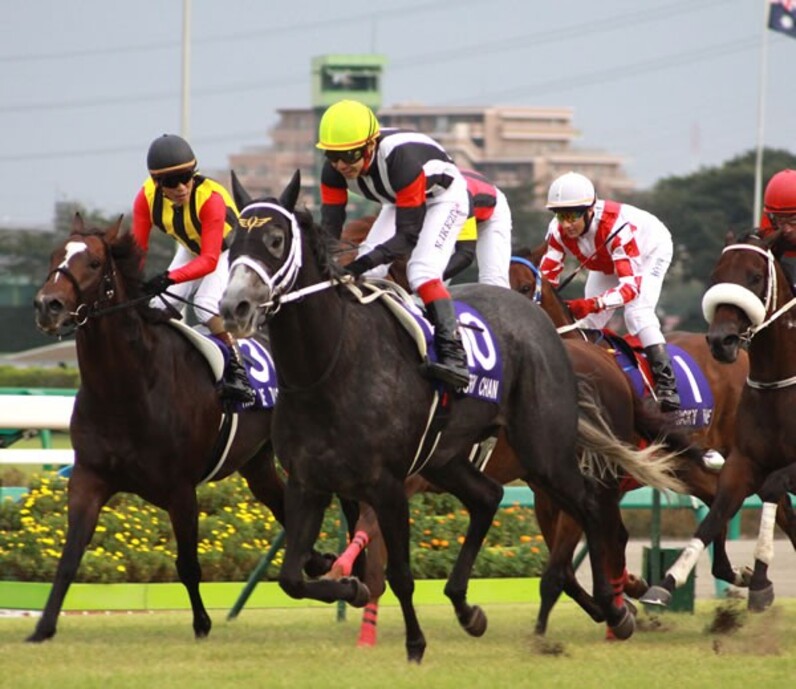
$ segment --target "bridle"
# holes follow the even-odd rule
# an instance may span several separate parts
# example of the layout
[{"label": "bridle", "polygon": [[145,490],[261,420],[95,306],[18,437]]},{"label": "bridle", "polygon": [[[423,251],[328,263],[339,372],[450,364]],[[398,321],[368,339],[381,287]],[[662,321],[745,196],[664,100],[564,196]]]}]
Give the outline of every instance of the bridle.
[{"label": "bridle", "polygon": [[[269,289],[270,299],[257,305],[257,309],[262,312],[262,318],[257,323],[267,323],[281,308],[284,304],[297,301],[335,286],[353,282],[353,276],[344,276],[327,280],[298,289],[294,289],[303,261],[301,229],[295,215],[279,205],[267,202],[255,202],[248,205],[241,211],[239,223],[246,229],[247,211],[254,209],[268,209],[281,215],[289,221],[291,229],[291,241],[286,258],[272,276],[260,261],[247,255],[238,256],[230,265],[230,275],[236,266],[244,266],[251,270]],[[317,388],[329,378],[337,363],[341,354],[345,330],[344,326],[348,310],[346,301],[344,299],[342,322],[336,344],[329,362],[319,378],[307,386],[289,386],[279,378],[279,394],[287,393],[307,392]]]},{"label": "bridle", "polygon": [[[723,249],[722,255],[729,251],[751,251],[757,253],[767,260],[767,280],[765,297],[763,299],[747,288],[735,283],[718,283],[707,290],[702,300],[703,314],[708,323],[712,322],[718,304],[729,304],[741,309],[750,321],[750,326],[739,336],[742,342],[748,346],[756,334],[776,321],[796,305],[796,297],[778,307],[778,285],[775,258],[771,251],[751,244],[737,243],[729,245]],[[747,378],[747,383],[750,387],[763,390],[784,388],[796,384],[796,376],[777,381],[762,382]]]},{"label": "bridle", "polygon": [[83,291],[74,275],[65,265],[59,265],[48,273],[45,284],[52,278],[59,275],[65,277],[71,284],[75,292],[78,304],[69,314],[72,319],[72,328],[65,328],[59,336],[69,336],[82,327],[92,318],[98,318],[113,312],[129,308],[149,300],[149,296],[140,297],[120,303],[115,303],[117,278],[115,264],[111,256],[109,244],[102,238],[103,247],[105,254],[105,260],[98,297],[91,303],[85,300]]}]

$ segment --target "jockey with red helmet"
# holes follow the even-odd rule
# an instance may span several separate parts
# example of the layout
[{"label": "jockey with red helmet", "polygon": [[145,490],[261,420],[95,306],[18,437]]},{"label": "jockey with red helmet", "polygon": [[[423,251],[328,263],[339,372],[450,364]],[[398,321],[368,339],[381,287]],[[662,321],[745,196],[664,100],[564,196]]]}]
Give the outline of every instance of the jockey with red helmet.
[{"label": "jockey with red helmet", "polygon": [[628,332],[639,338],[653,373],[656,395],[662,411],[674,411],[681,407],[674,372],[656,312],[664,278],[673,257],[673,242],[669,231],[659,219],[646,211],[610,200],[598,199],[592,182],[582,174],[569,172],[554,180],[549,190],[547,206],[554,214],[547,231],[547,249],[540,263],[540,271],[553,285],[557,285],[567,254],[574,256],[589,272],[585,287],[586,298],[568,301],[571,313],[584,327],[600,329],[606,326],[613,310],[624,307],[624,318]]},{"label": "jockey with red helmet", "polygon": [[[167,290],[181,299],[193,296],[196,315],[212,334],[227,345],[231,353],[221,392],[225,399],[245,405],[254,404],[255,393],[248,378],[236,340],[225,329],[217,308],[228,278],[228,266],[225,239],[237,223],[238,211],[232,197],[221,184],[197,173],[197,162],[191,146],[180,136],[165,133],[151,143],[147,157],[147,164],[150,174],[135,198],[133,209],[132,232],[146,256],[152,227],[156,227],[174,239],[178,246],[168,270],[152,278],[143,285],[144,292],[154,296]],[[168,294],[160,298],[168,300]]]},{"label": "jockey with red helmet", "polygon": [[389,265],[395,258],[408,256],[407,277],[411,289],[419,295],[435,328],[434,338],[439,361],[426,363],[426,372],[457,390],[465,389],[469,383],[467,360],[450,295],[442,279],[457,238],[468,216],[469,202],[466,182],[448,154],[436,141],[421,133],[395,129],[382,129],[370,108],[358,101],[342,100],[330,106],[321,117],[317,147],[324,151],[325,159],[321,174],[321,220],[323,227],[338,238],[345,222],[345,211],[350,191],[381,204],[381,209],[367,236],[360,246],[358,257],[345,268],[356,277],[364,274],[377,277],[386,276]]}]

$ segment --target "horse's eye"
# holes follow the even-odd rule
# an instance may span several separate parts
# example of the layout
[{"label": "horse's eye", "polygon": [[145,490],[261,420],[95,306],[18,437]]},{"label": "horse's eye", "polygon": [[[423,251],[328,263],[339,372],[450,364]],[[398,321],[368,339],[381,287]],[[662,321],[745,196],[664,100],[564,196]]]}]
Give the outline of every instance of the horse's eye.
[{"label": "horse's eye", "polygon": [[265,244],[268,252],[277,258],[281,258],[284,251],[285,243],[285,233],[281,230],[276,230],[267,234],[265,238]]},{"label": "horse's eye", "polygon": [[529,284],[525,283],[525,284],[521,285],[519,291],[520,293],[525,294],[529,293],[531,291],[531,287]]},{"label": "horse's eye", "polygon": [[102,267],[102,263],[100,260],[96,259],[92,259],[89,264],[89,265],[92,270],[96,270]]},{"label": "horse's eye", "polygon": [[759,273],[756,273],[751,276],[750,282],[752,286],[756,286],[761,284],[763,281],[763,275]]}]

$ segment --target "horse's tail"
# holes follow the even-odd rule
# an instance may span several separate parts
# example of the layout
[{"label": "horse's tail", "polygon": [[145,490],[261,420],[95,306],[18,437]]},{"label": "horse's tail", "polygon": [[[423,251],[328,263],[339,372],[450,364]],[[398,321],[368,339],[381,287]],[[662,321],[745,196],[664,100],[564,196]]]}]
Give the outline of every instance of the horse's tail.
[{"label": "horse's tail", "polygon": [[630,476],[640,483],[663,490],[685,492],[685,485],[677,478],[678,452],[668,450],[664,443],[653,442],[643,449],[638,449],[616,437],[602,411],[596,391],[586,378],[579,377],[578,393],[579,418],[576,444],[581,472],[599,480],[608,477],[616,479],[623,474]]}]

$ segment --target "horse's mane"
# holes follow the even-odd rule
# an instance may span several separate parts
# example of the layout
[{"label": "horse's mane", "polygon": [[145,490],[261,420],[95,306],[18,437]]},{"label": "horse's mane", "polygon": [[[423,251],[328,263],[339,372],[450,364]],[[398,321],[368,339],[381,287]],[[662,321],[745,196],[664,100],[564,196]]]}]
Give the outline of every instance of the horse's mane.
[{"label": "horse's mane", "polygon": [[345,272],[337,262],[334,257],[343,250],[341,242],[333,237],[320,226],[314,219],[311,212],[306,207],[292,211],[303,233],[307,236],[310,246],[325,279],[329,279],[342,276]]}]

